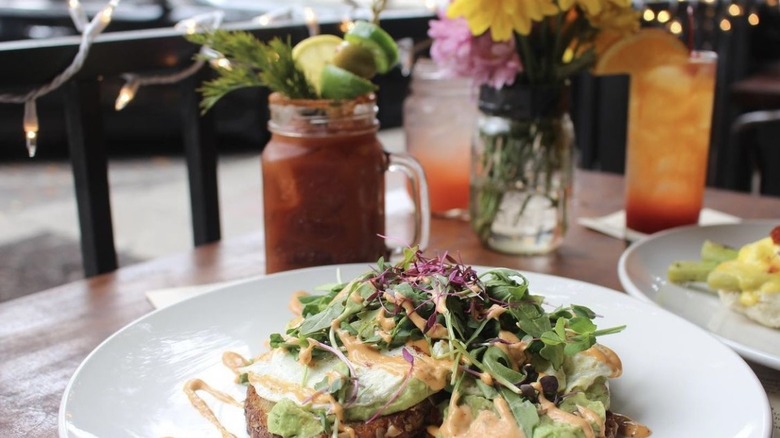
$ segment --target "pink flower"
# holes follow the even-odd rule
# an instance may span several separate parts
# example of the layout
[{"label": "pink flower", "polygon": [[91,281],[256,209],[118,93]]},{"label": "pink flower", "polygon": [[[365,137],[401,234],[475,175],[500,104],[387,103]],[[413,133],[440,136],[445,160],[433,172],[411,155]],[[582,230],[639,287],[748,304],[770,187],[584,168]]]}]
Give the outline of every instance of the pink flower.
[{"label": "pink flower", "polygon": [[472,35],[465,18],[450,19],[442,16],[440,19],[430,21],[428,34],[433,40],[431,48],[431,57],[440,67],[452,74],[463,77],[471,77],[478,85],[487,84],[499,89],[506,85],[511,85],[522,70],[521,62],[515,47],[515,43],[513,39],[501,42],[494,42],[488,33],[476,37]]}]

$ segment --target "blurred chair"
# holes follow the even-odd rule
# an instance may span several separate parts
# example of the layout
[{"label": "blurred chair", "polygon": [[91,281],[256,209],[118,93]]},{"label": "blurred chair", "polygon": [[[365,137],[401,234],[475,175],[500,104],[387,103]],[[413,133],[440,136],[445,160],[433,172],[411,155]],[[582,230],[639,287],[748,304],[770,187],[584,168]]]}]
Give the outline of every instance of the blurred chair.
[{"label": "blurred chair", "polygon": [[754,171],[759,173],[759,191],[763,194],[780,196],[780,141],[777,136],[780,131],[780,63],[776,63],[756,73],[734,83],[731,88],[731,101],[743,111],[731,123],[731,157],[734,161],[726,177],[727,187],[745,191],[752,190]]}]

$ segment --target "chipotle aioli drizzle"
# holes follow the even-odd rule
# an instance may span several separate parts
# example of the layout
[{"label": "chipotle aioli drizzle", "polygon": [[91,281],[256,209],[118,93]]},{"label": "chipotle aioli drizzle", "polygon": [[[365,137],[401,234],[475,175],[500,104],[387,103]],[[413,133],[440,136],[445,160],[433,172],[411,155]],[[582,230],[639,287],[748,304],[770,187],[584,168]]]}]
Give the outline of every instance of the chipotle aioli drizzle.
[{"label": "chipotle aioli drizzle", "polygon": [[227,351],[222,355],[222,361],[225,366],[231,370],[234,374],[239,375],[240,373],[239,369],[246,366],[250,365],[252,363],[247,359],[238,353]]},{"label": "chipotle aioli drizzle", "polygon": [[603,345],[599,344],[594,344],[592,347],[582,352],[582,353],[590,356],[608,366],[611,371],[610,378],[616,378],[622,376],[622,363],[619,357],[614,351]]},{"label": "chipotle aioli drizzle", "polygon": [[[392,356],[382,355],[379,350],[370,345],[365,344],[355,337],[340,329],[337,333],[347,351],[347,356],[351,362],[380,368],[392,374],[403,376],[409,371],[411,365],[401,356]],[[438,391],[444,388],[449,379],[453,361],[446,359],[435,359],[422,352],[415,357],[412,375],[434,391]]]},{"label": "chipotle aioli drizzle", "polygon": [[458,396],[453,394],[448,409],[448,414],[439,428],[431,427],[427,431],[433,436],[439,435],[454,438],[483,438],[490,436],[501,438],[526,438],[523,430],[519,427],[511,410],[503,397],[496,397],[493,401],[494,407],[498,415],[489,409],[481,410],[474,419],[470,407],[466,405],[457,406]]},{"label": "chipotle aioli drizzle", "polygon": [[542,388],[540,382],[536,382],[531,385],[538,391],[538,398],[542,413],[544,413],[554,421],[572,425],[580,429],[586,438],[596,438],[594,430],[587,420],[577,415],[565,411],[559,408],[552,402],[548,400],[544,397]]},{"label": "chipotle aioli drizzle", "polygon": [[228,394],[213,388],[200,379],[194,379],[187,382],[184,387],[184,391],[191,403],[199,413],[216,427],[220,432],[223,438],[235,438],[235,436],[224,427],[213,412],[202,398],[198,395],[197,391],[203,391],[209,394],[221,402],[241,408],[243,408],[243,403],[236,400]]},{"label": "chipotle aioli drizzle", "polygon": [[288,304],[288,308],[292,313],[293,315],[298,316],[302,316],[303,305],[298,298],[304,297],[310,295],[305,291],[295,291],[292,295]]}]

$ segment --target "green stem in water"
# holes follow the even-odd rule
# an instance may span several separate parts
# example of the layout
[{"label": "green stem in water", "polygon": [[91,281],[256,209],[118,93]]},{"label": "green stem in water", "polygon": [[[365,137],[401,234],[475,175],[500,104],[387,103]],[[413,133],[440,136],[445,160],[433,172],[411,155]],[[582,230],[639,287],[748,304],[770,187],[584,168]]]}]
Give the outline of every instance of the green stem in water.
[{"label": "green stem in water", "polygon": [[536,63],[533,50],[527,37],[516,33],[516,41],[520,48],[523,68],[530,83],[535,83],[537,78],[536,73]]}]

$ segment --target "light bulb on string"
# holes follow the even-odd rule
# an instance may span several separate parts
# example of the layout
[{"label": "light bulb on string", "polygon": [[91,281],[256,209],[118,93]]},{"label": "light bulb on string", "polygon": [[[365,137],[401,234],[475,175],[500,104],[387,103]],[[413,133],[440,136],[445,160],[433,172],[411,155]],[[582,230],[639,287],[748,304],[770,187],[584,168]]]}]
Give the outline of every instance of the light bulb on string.
[{"label": "light bulb on string", "polygon": [[275,9],[258,16],[254,17],[251,21],[258,24],[262,26],[268,26],[272,24],[283,22],[287,22],[292,20],[293,16],[292,9],[288,7],[283,7],[281,8]]},{"label": "light bulb on string", "polygon": [[39,126],[35,99],[30,99],[25,102],[24,112],[23,127],[24,131],[25,131],[26,145],[30,159],[35,156],[37,148],[37,141]]},{"label": "light bulb on string", "polygon": [[308,30],[310,36],[317,36],[320,32],[320,28],[315,11],[311,7],[307,7],[303,9],[304,15],[304,20]]},{"label": "light bulb on string", "polygon": [[49,82],[22,94],[0,93],[0,103],[24,104],[23,130],[25,134],[26,145],[29,157],[35,157],[37,146],[39,127],[36,105],[36,100],[58,89],[80,71],[87,59],[91,46],[95,39],[111,22],[114,10],[119,4],[121,0],[110,0],[90,21],[87,17],[78,0],[68,0],[69,12],[76,28],[80,28],[81,37],[77,52],[69,65]]},{"label": "light bulb on string", "polygon": [[724,18],[720,21],[719,26],[722,31],[727,32],[731,30],[731,22],[726,18]]},{"label": "light bulb on string", "polygon": [[125,75],[126,83],[121,89],[115,102],[115,110],[120,111],[126,107],[134,98],[140,85],[140,82],[138,77],[134,75]]},{"label": "light bulb on string", "polygon": [[657,21],[660,23],[664,23],[668,22],[671,18],[671,14],[667,11],[665,10],[661,10],[663,11],[659,11],[656,17]]},{"label": "light bulb on string", "polygon": [[671,21],[668,26],[670,32],[676,35],[678,35],[682,34],[683,30],[683,28],[682,24],[679,20],[675,19],[675,20]]},{"label": "light bulb on string", "polygon": [[654,11],[649,8],[648,8],[644,10],[643,14],[643,18],[644,20],[649,22],[654,20],[656,16],[654,12]]},{"label": "light bulb on string", "polygon": [[741,6],[735,3],[733,3],[728,7],[727,11],[732,17],[736,17],[742,15],[743,11]]},{"label": "light bulb on string", "polygon": [[756,26],[758,25],[760,21],[759,16],[755,11],[753,11],[748,15],[747,19],[748,23],[752,26]]},{"label": "light bulb on string", "polygon": [[345,34],[354,27],[355,24],[351,17],[347,14],[345,14],[345,15],[342,19],[339,25],[339,30],[343,33]]},{"label": "light bulb on string", "polygon": [[218,69],[232,70],[232,65],[230,61],[221,53],[207,46],[203,46],[200,51],[200,55],[204,58],[208,60],[209,63],[213,68]]},{"label": "light bulb on string", "polygon": [[210,32],[216,30],[221,24],[224,17],[224,11],[214,11],[208,13],[197,15],[187,19],[179,21],[174,27],[174,29],[185,34],[190,35],[195,33]]},{"label": "light bulb on string", "polygon": [[76,29],[77,29],[79,33],[82,33],[86,27],[89,21],[84,10],[81,5],[80,0],[69,0],[68,5],[69,9],[69,13]]}]

